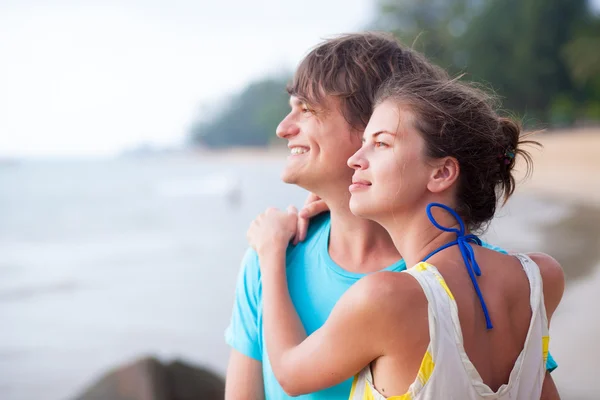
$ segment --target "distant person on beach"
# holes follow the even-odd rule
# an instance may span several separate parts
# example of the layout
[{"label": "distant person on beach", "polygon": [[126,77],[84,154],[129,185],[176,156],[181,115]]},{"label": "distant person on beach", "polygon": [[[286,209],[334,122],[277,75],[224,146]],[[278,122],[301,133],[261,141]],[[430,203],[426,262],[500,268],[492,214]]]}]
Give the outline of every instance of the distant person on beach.
[{"label": "distant person on beach", "polygon": [[456,80],[445,81],[419,76],[406,75],[386,82],[375,99],[375,109],[365,131],[362,146],[347,162],[355,171],[352,179],[350,209],[355,215],[378,222],[389,234],[410,269],[402,273],[387,271],[372,273],[360,280],[344,294],[323,326],[308,335],[289,295],[286,265],[296,254],[287,246],[297,233],[297,214],[293,208],[287,212],[271,209],[257,217],[247,233],[251,245],[258,253],[262,283],[264,344],[275,375],[287,393],[295,396],[332,387],[354,376],[349,398],[355,400],[411,399],[416,400],[453,399],[540,399],[545,384],[549,339],[549,322],[565,291],[562,267],[548,255],[505,254],[484,247],[473,233],[492,221],[499,198],[507,201],[515,189],[513,170],[517,156],[522,156],[530,171],[531,161],[517,123],[497,115],[485,93]]},{"label": "distant person on beach", "polygon": [[[350,194],[348,190],[354,172],[347,165],[347,159],[360,148],[363,134],[372,112],[374,95],[382,83],[393,75],[418,74],[435,79],[447,80],[447,73],[427,61],[423,56],[403,46],[387,34],[361,33],[341,36],[324,42],[311,51],[300,64],[289,89],[291,110],[277,128],[277,135],[288,141],[291,153],[282,175],[284,182],[295,184],[319,196],[320,201],[308,204],[308,215],[317,213],[324,204],[331,210],[311,219],[307,233],[296,236],[297,245],[288,247],[287,274],[290,295],[306,333],[311,334],[323,325],[341,296],[354,284],[367,274],[382,270],[399,272],[407,267],[388,233],[378,223],[352,215],[349,206]],[[275,377],[267,356],[263,315],[264,306],[261,275],[257,253],[250,248],[243,259],[237,284],[233,311],[230,324],[226,331],[226,341],[232,348],[227,374],[226,399],[289,399]],[[353,379],[349,379],[333,387],[301,397],[305,399],[348,399]],[[549,374],[546,387],[555,390]],[[553,369],[555,365],[549,356],[548,368]],[[300,225],[306,226],[306,221],[301,219]]]}]

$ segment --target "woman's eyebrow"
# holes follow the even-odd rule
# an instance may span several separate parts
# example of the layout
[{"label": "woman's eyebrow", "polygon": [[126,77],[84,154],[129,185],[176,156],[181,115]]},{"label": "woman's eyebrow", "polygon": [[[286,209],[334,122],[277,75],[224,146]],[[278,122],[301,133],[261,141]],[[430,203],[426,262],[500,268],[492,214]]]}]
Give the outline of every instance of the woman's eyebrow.
[{"label": "woman's eyebrow", "polygon": [[376,137],[381,134],[388,134],[394,136],[396,136],[396,134],[395,132],[391,132],[386,130],[381,130],[376,132],[371,136]]}]

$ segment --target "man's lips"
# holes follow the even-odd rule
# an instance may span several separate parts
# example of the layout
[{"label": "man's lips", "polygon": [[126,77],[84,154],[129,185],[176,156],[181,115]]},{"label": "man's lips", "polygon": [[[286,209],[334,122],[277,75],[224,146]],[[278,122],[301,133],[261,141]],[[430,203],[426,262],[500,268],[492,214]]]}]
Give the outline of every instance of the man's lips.
[{"label": "man's lips", "polygon": [[288,148],[290,149],[290,153],[293,157],[294,156],[305,154],[309,152],[310,148],[306,146],[296,145],[288,145]]}]

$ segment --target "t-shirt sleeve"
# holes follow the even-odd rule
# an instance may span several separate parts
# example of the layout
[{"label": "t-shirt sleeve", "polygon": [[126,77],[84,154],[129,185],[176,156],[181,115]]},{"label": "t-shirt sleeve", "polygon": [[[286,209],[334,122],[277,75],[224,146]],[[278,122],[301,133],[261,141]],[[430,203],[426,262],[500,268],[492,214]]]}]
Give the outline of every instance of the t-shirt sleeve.
[{"label": "t-shirt sleeve", "polygon": [[490,244],[486,242],[482,241],[482,247],[502,253],[507,254],[509,253],[505,250],[497,246]]},{"label": "t-shirt sleeve", "polygon": [[257,253],[253,249],[249,248],[244,256],[238,277],[236,286],[234,304],[230,323],[225,332],[225,339],[228,345],[243,354],[251,358],[262,361],[262,355],[260,339],[259,320],[259,311],[261,284],[260,279],[260,271]]},{"label": "t-shirt sleeve", "polygon": [[554,359],[550,353],[548,353],[548,356],[546,362],[546,368],[548,372],[553,372],[558,366],[557,362]]}]

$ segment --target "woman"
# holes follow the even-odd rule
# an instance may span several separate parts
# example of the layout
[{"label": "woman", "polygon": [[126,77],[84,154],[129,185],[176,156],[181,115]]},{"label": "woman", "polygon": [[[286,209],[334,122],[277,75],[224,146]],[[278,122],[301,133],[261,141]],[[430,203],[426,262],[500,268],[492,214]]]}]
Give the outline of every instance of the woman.
[{"label": "woman", "polygon": [[271,209],[257,218],[249,228],[248,239],[259,255],[263,289],[263,315],[269,360],[280,384],[291,395],[314,392],[355,376],[350,399],[539,399],[545,376],[549,321],[561,298],[565,280],[560,265],[548,255],[507,255],[483,248],[474,233],[481,229],[492,219],[500,196],[506,201],[516,188],[513,173],[517,155],[523,157],[529,170],[532,158],[522,148],[519,126],[511,120],[498,117],[485,93],[456,81],[442,82],[416,76],[392,79],[380,91],[360,149],[347,163],[354,171],[350,205],[353,214],[376,221],[388,231],[407,264],[415,266],[404,273],[378,272],[364,277],[343,295],[323,327],[307,337],[291,302],[287,288],[285,265],[287,245],[296,232],[296,213],[292,208],[286,213]]}]

